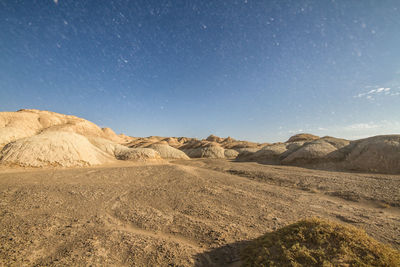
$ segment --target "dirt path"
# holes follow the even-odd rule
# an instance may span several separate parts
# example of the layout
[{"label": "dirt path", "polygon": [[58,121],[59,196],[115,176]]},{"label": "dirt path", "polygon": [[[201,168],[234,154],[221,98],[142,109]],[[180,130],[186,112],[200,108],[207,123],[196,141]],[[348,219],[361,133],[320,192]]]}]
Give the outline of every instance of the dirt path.
[{"label": "dirt path", "polygon": [[167,163],[139,164],[60,170],[0,170],[0,265],[83,265],[140,266],[150,265],[167,266],[171,264],[182,266],[234,266],[240,263],[238,251],[251,239],[305,217],[318,216],[362,227],[371,235],[381,241],[400,248],[400,217],[399,200],[400,176],[393,176],[331,172],[302,169],[293,167],[271,166],[249,163],[236,163],[218,160],[191,160]]}]

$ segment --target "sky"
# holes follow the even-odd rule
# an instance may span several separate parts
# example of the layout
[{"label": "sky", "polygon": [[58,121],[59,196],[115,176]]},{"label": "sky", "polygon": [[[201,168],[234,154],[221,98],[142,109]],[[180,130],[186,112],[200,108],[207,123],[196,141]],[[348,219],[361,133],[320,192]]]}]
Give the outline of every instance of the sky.
[{"label": "sky", "polygon": [[261,142],[285,141],[289,136],[302,132],[353,139],[382,134],[400,134],[400,2],[396,0],[331,0],[293,0],[217,0],[213,1],[147,0],[87,0],[83,1],[63,0],[0,0],[0,111],[14,111],[24,108],[32,108],[74,115],[87,119],[103,127],[112,127],[116,132],[134,136],[182,136],[204,138],[211,134]]}]

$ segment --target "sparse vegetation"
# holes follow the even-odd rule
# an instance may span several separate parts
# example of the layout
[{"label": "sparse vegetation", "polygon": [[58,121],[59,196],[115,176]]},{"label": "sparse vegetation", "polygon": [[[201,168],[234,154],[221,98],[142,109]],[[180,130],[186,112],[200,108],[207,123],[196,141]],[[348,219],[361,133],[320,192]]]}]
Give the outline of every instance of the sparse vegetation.
[{"label": "sparse vegetation", "polygon": [[400,252],[369,237],[364,231],[357,228],[315,218],[300,221],[280,229],[274,232],[268,233],[255,240],[247,247],[242,252],[242,258],[245,266],[400,266]]}]

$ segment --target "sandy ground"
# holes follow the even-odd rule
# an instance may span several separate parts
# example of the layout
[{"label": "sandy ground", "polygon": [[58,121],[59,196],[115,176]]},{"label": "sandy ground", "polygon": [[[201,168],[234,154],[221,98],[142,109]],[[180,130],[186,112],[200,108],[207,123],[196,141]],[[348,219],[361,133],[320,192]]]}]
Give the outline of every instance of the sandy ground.
[{"label": "sandy ground", "polygon": [[400,175],[388,175],[322,171],[293,167],[266,165],[254,163],[239,163],[222,160],[200,159],[196,160],[182,160],[160,163],[134,163],[100,167],[57,170],[53,169],[42,170],[0,169],[0,265],[54,265],[163,266],[235,266],[239,264],[238,251],[250,240],[260,235],[305,217],[318,216],[363,228],[373,237],[400,250]]}]

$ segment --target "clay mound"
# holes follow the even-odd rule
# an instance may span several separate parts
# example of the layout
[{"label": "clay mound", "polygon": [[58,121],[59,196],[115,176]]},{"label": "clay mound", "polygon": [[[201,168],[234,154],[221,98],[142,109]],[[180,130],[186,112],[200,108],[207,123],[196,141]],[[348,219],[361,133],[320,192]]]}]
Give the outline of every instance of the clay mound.
[{"label": "clay mound", "polygon": [[193,138],[180,137],[180,138],[171,137],[167,137],[149,136],[151,137],[147,137],[133,138],[132,136],[128,143],[127,141],[127,146],[135,148],[138,147],[146,147],[152,144],[155,144],[161,142],[165,142],[170,146],[175,148],[179,148],[191,142],[202,142],[198,140]]},{"label": "clay mound", "polygon": [[290,154],[285,158],[282,161],[283,164],[299,164],[312,163],[316,163],[330,153],[338,149],[326,141],[318,140],[313,142],[306,144],[296,151]]},{"label": "clay mound", "polygon": [[200,141],[196,140],[196,141],[189,142],[189,144],[180,148],[183,152],[184,152],[191,158],[216,158],[214,159],[221,158],[225,158],[224,148],[223,148],[217,143],[204,141]]},{"label": "clay mound", "polygon": [[254,147],[245,147],[241,148],[236,148],[234,149],[240,153],[238,154],[243,153],[253,153],[258,151],[262,148]]},{"label": "clay mound", "polygon": [[199,148],[201,151],[201,157],[204,158],[217,158],[215,159],[221,158],[219,159],[225,158],[224,148],[220,147],[222,146],[214,145],[209,145]]},{"label": "clay mound", "polygon": [[400,253],[392,248],[377,241],[370,237],[362,230],[356,228],[318,219],[308,219],[289,225],[274,232],[268,233],[251,242],[241,253],[244,266],[400,266]]},{"label": "clay mound", "polygon": [[376,136],[356,141],[351,145],[352,147],[351,151],[346,159],[348,163],[349,168],[357,170],[390,173],[400,173],[400,135],[386,135],[384,136]]},{"label": "clay mound", "polygon": [[[154,160],[161,159],[160,153],[152,148],[129,148],[106,139],[96,137],[88,138],[91,143],[102,151],[109,155],[114,157],[119,160]],[[188,158],[183,152],[178,150],[178,153],[182,153],[184,155],[180,158]],[[160,146],[169,146],[164,144],[160,144]]]},{"label": "clay mound", "polygon": [[235,141],[233,142],[222,142],[221,145],[222,147],[230,149],[250,148],[256,148],[260,149],[265,146],[270,144],[266,143],[261,144],[245,141]]},{"label": "clay mound", "polygon": [[352,141],[348,144],[350,145],[345,146],[334,151],[325,156],[325,158],[327,161],[334,162],[343,162],[345,161],[347,156],[348,156],[355,146],[357,142],[358,141]]},{"label": "clay mound", "polygon": [[128,143],[127,146],[133,148],[144,148],[152,144],[161,142],[164,138],[162,137],[155,136],[151,136],[149,137],[145,137],[135,138]]},{"label": "clay mound", "polygon": [[294,142],[286,143],[286,146],[287,150],[279,156],[281,160],[287,157],[287,156],[301,148],[306,142],[304,141],[298,141]]},{"label": "clay mound", "polygon": [[162,140],[166,138],[158,136],[157,136],[151,136],[144,138],[147,139],[149,141],[154,143],[162,141]]},{"label": "clay mound", "polygon": [[280,156],[287,150],[286,145],[287,144],[281,143],[275,143],[277,144],[268,145],[264,147],[256,152],[253,153],[249,152],[243,152],[238,155],[237,160],[240,161],[253,161],[266,164],[279,164],[280,162]]},{"label": "clay mound", "polygon": [[3,127],[5,128],[0,128],[0,150],[7,144],[16,140],[34,135],[36,132],[28,129],[24,129],[12,127]]},{"label": "clay mound", "polygon": [[222,143],[228,143],[226,144],[237,142],[237,140],[229,136],[227,138],[223,139]]},{"label": "clay mound", "polygon": [[282,161],[283,164],[306,164],[319,163],[326,160],[328,156],[337,150],[349,144],[351,142],[343,139],[339,139],[331,137],[325,137],[320,139],[305,143],[304,145],[297,149],[293,152],[287,155]]},{"label": "clay mound", "polygon": [[0,112],[0,149],[5,145],[9,143],[18,139],[35,135],[43,126],[40,124],[38,116],[32,113],[18,112]]},{"label": "clay mound", "polygon": [[156,151],[160,154],[161,158],[166,159],[189,159],[189,157],[182,151],[178,149],[171,147],[167,142],[163,141],[162,142],[150,145],[150,146],[147,147]]},{"label": "clay mound", "polygon": [[129,148],[125,146],[121,145],[109,140],[103,138],[95,137],[88,137],[88,139],[91,143],[102,151],[111,156],[118,158],[123,154],[129,150]]},{"label": "clay mound", "polygon": [[[198,148],[206,145],[210,143],[211,142],[206,141],[202,141],[197,139],[191,139],[193,140],[188,140],[185,144],[180,147],[181,150],[185,150]],[[213,144],[217,145],[219,144],[215,143]]]},{"label": "clay mound", "polygon": [[228,149],[250,148],[257,148],[259,149],[268,144],[262,144],[245,141],[238,141],[230,137],[224,138],[219,137],[212,135],[207,138],[208,139],[200,140],[194,138],[178,137],[180,138],[173,137],[169,137],[165,138],[163,137],[153,136],[141,138],[131,138],[126,145],[133,148],[140,147],[147,147],[152,144],[158,143],[164,141],[170,146],[182,150],[189,151],[189,149],[193,149],[203,147],[208,144],[211,143],[217,144],[223,148]]},{"label": "clay mound", "polygon": [[132,140],[127,144],[126,145],[131,148],[135,148],[146,147],[156,142],[154,141],[150,141],[145,138],[137,138],[133,140]]},{"label": "clay mound", "polygon": [[320,137],[310,134],[304,133],[300,133],[302,134],[297,134],[289,138],[287,142],[286,140],[286,143],[290,142],[307,141],[312,141],[320,138]]},{"label": "clay mound", "polygon": [[153,145],[157,144],[164,145],[169,145],[169,143],[167,141],[163,140],[164,141],[160,141],[156,143],[153,143]]},{"label": "clay mound", "polygon": [[1,164],[12,165],[36,167],[53,166],[67,167],[78,166],[88,166],[102,164],[112,162],[114,159],[93,145],[83,136],[75,133],[61,132],[47,132],[34,136],[20,139],[5,146],[0,153],[0,160]]},{"label": "clay mound", "polygon": [[146,140],[136,140],[134,141],[133,141],[127,144],[128,147],[133,148],[144,148],[154,143],[157,143],[155,142],[154,142]]},{"label": "clay mound", "polygon": [[322,137],[321,140],[325,140],[324,141],[329,143],[334,146],[338,149],[339,149],[346,146],[350,144],[350,141],[345,139],[335,138],[336,137],[324,136],[326,137]]},{"label": "clay mound", "polygon": [[50,127],[42,129],[41,132],[62,131],[75,133],[88,137],[92,136],[96,137],[100,137],[107,138],[107,137],[101,129],[101,128],[96,125],[95,124],[88,121],[83,121],[78,120],[74,121],[70,121],[64,124],[56,125],[54,125]]},{"label": "clay mound", "polygon": [[118,143],[123,143],[125,140],[118,135],[110,128],[106,127],[107,128],[101,128],[104,134],[104,137],[109,140],[111,140]]},{"label": "clay mound", "polygon": [[266,143],[262,144],[247,141],[243,141],[237,140],[229,136],[227,138],[223,138],[213,135],[211,135],[206,139],[199,142],[205,142],[205,141],[218,143],[220,146],[226,149],[236,149],[234,150],[241,148],[256,148],[261,149],[264,145],[270,145]]},{"label": "clay mound", "polygon": [[182,146],[182,142],[181,144],[177,139],[178,138],[172,137],[167,137],[169,138],[165,138],[161,141],[164,142],[165,142],[170,146],[176,148],[180,148],[178,147]]},{"label": "clay mound", "polygon": [[194,139],[195,138],[180,137],[176,139],[178,140],[178,142],[182,144],[188,143],[189,141]]},{"label": "clay mound", "polygon": [[239,152],[233,149],[225,149],[224,154],[226,158],[231,159],[235,159],[239,154]]},{"label": "clay mound", "polygon": [[117,141],[118,136],[111,134],[109,131],[103,132],[103,130],[95,124],[91,122],[74,116],[60,114],[54,112],[31,109],[32,110],[20,110],[16,112],[0,112],[0,148],[9,143],[22,138],[33,136],[40,133],[52,131],[63,131],[77,133],[88,137],[89,136],[100,137],[112,140]]},{"label": "clay mound", "polygon": [[160,154],[156,151],[152,149],[148,148],[131,148],[129,149],[124,151],[120,154],[118,155],[117,159],[122,160],[142,161],[155,160],[161,160],[161,158]]},{"label": "clay mound", "polygon": [[37,119],[40,123],[41,127],[40,132],[49,131],[64,131],[77,133],[81,135],[88,136],[95,136],[99,137],[108,138],[101,129],[100,127],[93,123],[84,119],[76,117],[77,116],[66,115],[48,111],[44,111],[31,109],[32,110],[21,110],[17,112],[18,114],[29,113],[36,115]]},{"label": "clay mound", "polygon": [[129,136],[128,136],[124,134],[119,134],[118,136],[122,142],[120,142],[125,144],[130,142],[136,138]]},{"label": "clay mound", "polygon": [[246,147],[244,148],[235,148],[235,150],[239,153],[235,159],[238,161],[251,161],[253,158],[254,153],[260,150],[261,149],[257,148]]},{"label": "clay mound", "polygon": [[219,143],[223,141],[225,139],[214,135],[211,135],[207,137],[206,140],[207,141],[211,142],[215,142]]}]

